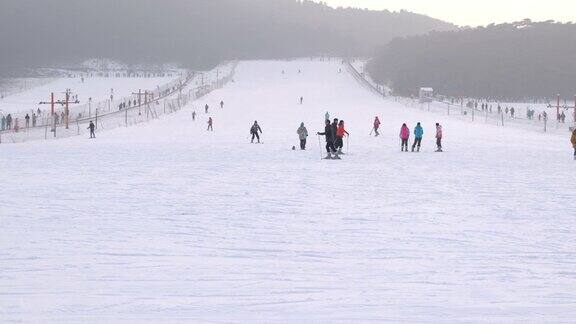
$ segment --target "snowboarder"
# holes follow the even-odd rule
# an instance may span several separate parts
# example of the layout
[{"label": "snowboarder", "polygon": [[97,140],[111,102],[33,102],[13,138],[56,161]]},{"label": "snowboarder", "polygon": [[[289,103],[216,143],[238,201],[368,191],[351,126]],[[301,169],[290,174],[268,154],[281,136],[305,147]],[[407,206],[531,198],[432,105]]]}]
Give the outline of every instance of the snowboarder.
[{"label": "snowboarder", "polygon": [[379,116],[376,116],[374,122],[373,126],[373,130],[375,134],[375,137],[378,137],[380,135],[379,130],[379,126],[380,128],[381,123],[378,117]]},{"label": "snowboarder", "polygon": [[412,152],[414,152],[414,151],[417,146],[417,151],[420,152],[422,140],[424,133],[424,131],[422,127],[420,122],[418,122],[417,125],[414,130],[414,134],[415,138],[412,148]]},{"label": "snowboarder", "polygon": [[220,108],[223,109],[224,107],[224,101],[221,101],[220,104]]},{"label": "snowboarder", "polygon": [[208,122],[207,132],[208,131],[213,131],[213,121],[211,117],[209,117]]},{"label": "snowboarder", "polygon": [[258,133],[258,132],[263,133],[257,121],[255,121],[253,125],[252,125],[250,129],[250,133],[252,137],[251,139],[251,143],[254,143],[254,139],[257,138],[258,143],[260,143],[260,137]]},{"label": "snowboarder", "polygon": [[207,103],[205,106],[205,114],[208,114],[209,106]]},{"label": "snowboarder", "polygon": [[572,146],[573,144],[574,152],[574,158],[576,161],[576,128],[575,128],[572,133],[571,140]]},{"label": "snowboarder", "polygon": [[340,120],[338,124],[335,140],[335,147],[337,151],[337,154],[343,154],[342,150],[343,146],[343,136],[347,136],[351,135],[345,130],[345,125],[343,120]]},{"label": "snowboarder", "polygon": [[92,120],[91,122],[90,120],[89,127],[86,129],[89,129],[90,133],[90,139],[95,138],[96,138],[95,133],[95,125]]},{"label": "snowboarder", "polygon": [[436,135],[437,147],[437,151],[435,152],[443,152],[442,147],[443,130],[441,125],[438,123],[436,123]]},{"label": "snowboarder", "polygon": [[407,153],[408,151],[408,144],[410,135],[410,131],[407,125],[404,123],[401,128],[400,135],[399,134],[401,141],[401,148],[402,152],[404,152],[404,148]]},{"label": "snowboarder", "polygon": [[297,133],[299,136],[300,142],[300,146],[301,150],[306,150],[306,145],[308,134],[308,132],[303,122],[302,122],[300,126],[297,131]]},{"label": "snowboarder", "polygon": [[326,142],[326,146],[327,156],[323,159],[340,159],[336,153],[335,153],[333,158],[331,154],[331,153],[336,151],[334,147],[334,134],[329,120],[325,120],[325,129],[323,133],[318,132],[317,135],[325,136]]}]

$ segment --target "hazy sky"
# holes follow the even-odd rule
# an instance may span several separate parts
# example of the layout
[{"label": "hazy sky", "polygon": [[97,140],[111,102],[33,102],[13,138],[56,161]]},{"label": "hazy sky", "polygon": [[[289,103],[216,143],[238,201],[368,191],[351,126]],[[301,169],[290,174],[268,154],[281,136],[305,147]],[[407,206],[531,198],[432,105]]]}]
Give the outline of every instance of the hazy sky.
[{"label": "hazy sky", "polygon": [[576,21],[576,0],[458,0],[321,0],[332,6],[346,6],[375,9],[388,9],[394,11],[402,9],[424,14],[460,25],[468,25],[472,26],[485,25],[493,22],[497,23],[518,21],[527,18],[537,21],[547,20],[568,21]]}]

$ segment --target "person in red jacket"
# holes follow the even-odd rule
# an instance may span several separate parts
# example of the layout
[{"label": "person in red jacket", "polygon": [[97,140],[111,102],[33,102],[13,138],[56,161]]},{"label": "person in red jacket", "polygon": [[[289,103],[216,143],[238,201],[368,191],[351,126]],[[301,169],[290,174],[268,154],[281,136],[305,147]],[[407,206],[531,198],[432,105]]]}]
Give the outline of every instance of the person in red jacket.
[{"label": "person in red jacket", "polygon": [[380,135],[379,130],[379,126],[380,128],[381,123],[378,117],[375,117],[374,123],[373,126],[373,130],[375,134],[375,137],[378,137]]},{"label": "person in red jacket", "polygon": [[336,131],[335,148],[337,149],[337,153],[339,154],[343,154],[342,150],[343,146],[343,137],[347,135],[348,137],[349,133],[345,130],[345,127],[344,120],[340,120]]}]

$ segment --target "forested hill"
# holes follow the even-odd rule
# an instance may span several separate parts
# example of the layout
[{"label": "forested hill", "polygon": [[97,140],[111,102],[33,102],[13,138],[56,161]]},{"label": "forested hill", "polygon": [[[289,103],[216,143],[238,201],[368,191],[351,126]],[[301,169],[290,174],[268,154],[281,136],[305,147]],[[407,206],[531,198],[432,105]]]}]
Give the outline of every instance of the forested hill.
[{"label": "forested hill", "polygon": [[498,99],[520,99],[552,97],[558,92],[570,99],[576,92],[576,25],[548,22],[534,23],[527,20],[522,22],[489,26],[484,28],[466,29],[448,32],[435,32],[427,35],[395,39],[384,48],[368,66],[368,71],[374,79],[391,85],[398,94],[407,95],[416,94],[420,86],[433,86],[438,93],[455,96],[488,97]]},{"label": "forested hill", "polygon": [[0,66],[25,65],[40,65],[99,57],[117,59],[129,63],[147,61],[158,62],[177,62],[198,66],[207,66],[224,59],[238,58],[242,59],[277,58],[326,54],[364,56],[373,54],[374,49],[382,46],[395,37],[426,33],[432,30],[450,30],[456,26],[431,18],[407,12],[374,11],[354,9],[337,9],[309,1],[282,0],[37,0],[1,0],[0,5]]}]

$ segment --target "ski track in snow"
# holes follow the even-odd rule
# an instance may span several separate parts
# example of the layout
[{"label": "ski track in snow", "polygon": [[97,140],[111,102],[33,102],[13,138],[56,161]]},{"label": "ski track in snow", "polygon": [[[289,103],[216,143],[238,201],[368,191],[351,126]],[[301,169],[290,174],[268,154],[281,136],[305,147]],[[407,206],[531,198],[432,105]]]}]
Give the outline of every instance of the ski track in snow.
[{"label": "ski track in snow", "polygon": [[[377,97],[361,87],[348,73],[337,73],[341,62],[253,62],[240,63],[234,82],[177,113],[151,123],[97,134],[96,141],[83,138],[0,146],[0,321],[71,323],[152,322],[239,323],[474,322],[572,322],[576,316],[576,185],[568,133],[563,136],[460,121],[410,108]],[[351,134],[350,153],[340,161],[321,161],[316,131],[322,131],[324,112],[344,119]],[[422,153],[400,153],[398,136],[401,123],[407,122],[412,130],[418,120],[424,124],[425,136]],[[308,152],[290,151],[299,142],[295,131],[303,120],[311,133]],[[444,124],[446,153],[434,153],[434,122]],[[249,145],[249,127],[257,119],[263,128],[264,145]],[[381,138],[368,137],[375,114],[383,121]],[[207,133],[203,104],[210,104],[215,132]],[[199,115],[195,123],[190,115],[194,108]],[[225,109],[216,106],[224,99]]]}]

